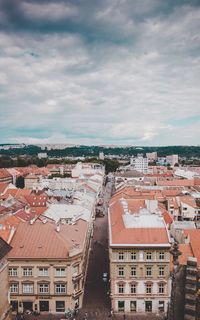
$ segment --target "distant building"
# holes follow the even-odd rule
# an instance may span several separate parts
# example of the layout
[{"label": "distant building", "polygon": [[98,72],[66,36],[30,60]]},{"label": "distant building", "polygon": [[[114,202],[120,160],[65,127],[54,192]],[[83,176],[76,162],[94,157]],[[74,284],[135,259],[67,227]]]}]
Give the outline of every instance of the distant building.
[{"label": "distant building", "polygon": [[166,157],[166,163],[173,167],[175,164],[178,164],[178,155],[169,155],[167,156]]},{"label": "distant building", "polygon": [[104,152],[99,152],[99,158],[100,160],[104,160]]},{"label": "distant building", "polygon": [[0,320],[5,320],[8,315],[9,310],[8,291],[8,263],[7,258],[8,252],[12,249],[11,246],[0,237],[0,290],[1,288],[0,293]]},{"label": "distant building", "polygon": [[47,153],[45,152],[40,152],[42,153],[38,153],[38,158],[40,159],[44,159],[48,157]]},{"label": "distant building", "polygon": [[0,168],[0,182],[7,183],[13,183],[13,176],[9,173],[7,169],[3,168]]},{"label": "distant building", "polygon": [[146,153],[146,156],[149,162],[154,161],[158,160],[157,159],[157,152],[153,152],[149,153]]},{"label": "distant building", "polygon": [[33,174],[28,174],[25,178],[24,180],[24,184],[26,189],[32,189],[35,183],[37,183],[39,180],[39,176]]},{"label": "distant building", "polygon": [[134,170],[141,172],[145,174],[149,173],[148,172],[148,159],[144,157],[142,156],[144,155],[139,155],[136,157],[131,158],[130,163]]}]

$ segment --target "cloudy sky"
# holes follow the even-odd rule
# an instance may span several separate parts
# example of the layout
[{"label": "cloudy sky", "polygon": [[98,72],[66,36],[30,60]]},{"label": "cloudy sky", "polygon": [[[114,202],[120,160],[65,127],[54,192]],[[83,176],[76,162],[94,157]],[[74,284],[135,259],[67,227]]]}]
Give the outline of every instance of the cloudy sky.
[{"label": "cloudy sky", "polygon": [[0,0],[0,143],[24,142],[29,143],[47,143],[109,144],[154,145],[199,144],[200,124],[200,0],[177,0]]}]

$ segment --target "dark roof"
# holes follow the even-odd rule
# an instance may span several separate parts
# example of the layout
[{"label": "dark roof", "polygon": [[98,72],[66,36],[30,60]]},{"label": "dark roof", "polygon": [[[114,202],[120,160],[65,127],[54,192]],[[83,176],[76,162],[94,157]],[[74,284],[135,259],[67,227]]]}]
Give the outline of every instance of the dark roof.
[{"label": "dark roof", "polygon": [[0,237],[0,259],[1,259],[5,256],[6,256],[9,251],[11,251],[12,247],[5,241]]}]

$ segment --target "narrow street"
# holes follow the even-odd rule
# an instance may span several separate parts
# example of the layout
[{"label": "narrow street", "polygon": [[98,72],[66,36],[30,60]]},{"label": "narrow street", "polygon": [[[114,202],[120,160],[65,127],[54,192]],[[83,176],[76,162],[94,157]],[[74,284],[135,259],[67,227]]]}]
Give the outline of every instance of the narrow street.
[{"label": "narrow street", "polygon": [[[83,307],[80,311],[77,319],[83,319],[85,312],[88,316],[88,320],[97,319],[108,319],[110,311],[110,301],[108,292],[109,288],[108,280],[109,278],[109,274],[108,245],[107,220],[107,204],[111,194],[111,184],[112,183],[108,182],[104,190],[103,197],[104,198],[103,211],[105,215],[104,217],[97,217],[95,221],[94,232],[91,248],[91,252],[89,262],[86,284],[84,299],[83,303]],[[108,275],[106,283],[103,280],[103,273],[107,273]]]}]

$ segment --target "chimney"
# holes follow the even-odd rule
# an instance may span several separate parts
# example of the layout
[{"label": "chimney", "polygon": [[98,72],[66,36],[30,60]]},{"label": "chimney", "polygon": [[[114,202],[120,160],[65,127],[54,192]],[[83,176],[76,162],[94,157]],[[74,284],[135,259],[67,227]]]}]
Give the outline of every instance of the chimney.
[{"label": "chimney", "polygon": [[56,231],[59,232],[60,232],[60,225],[56,225]]}]

